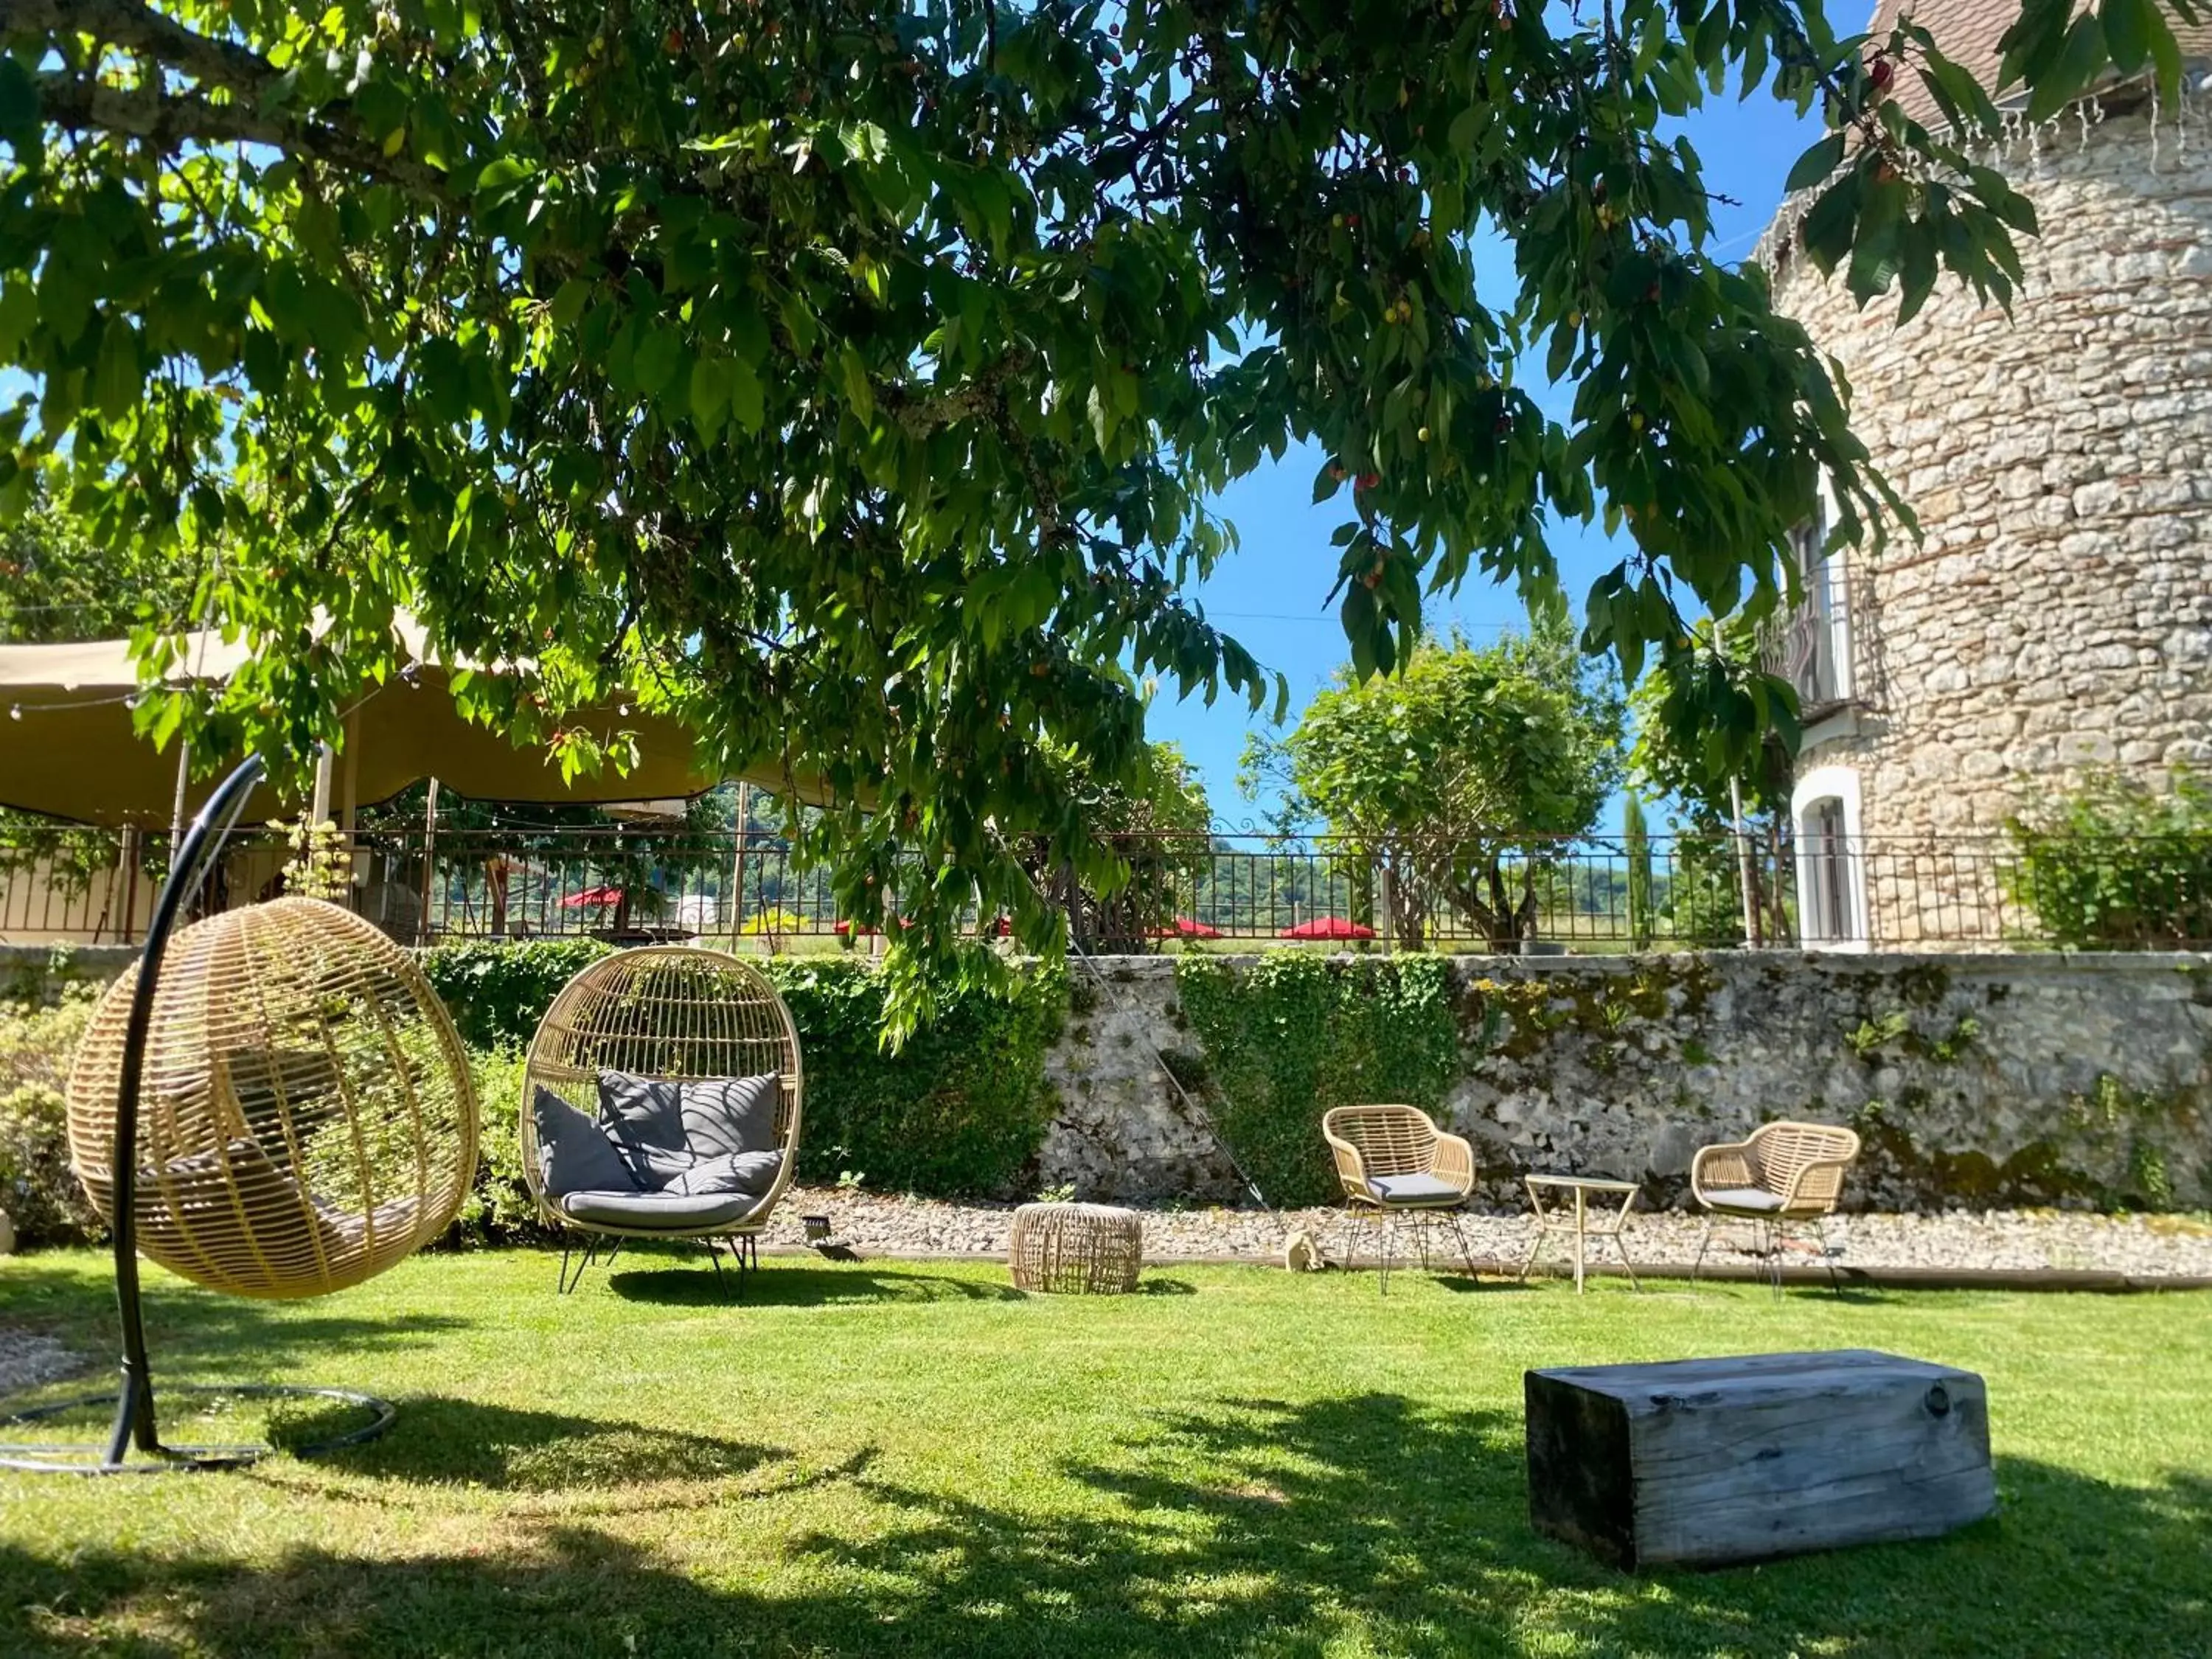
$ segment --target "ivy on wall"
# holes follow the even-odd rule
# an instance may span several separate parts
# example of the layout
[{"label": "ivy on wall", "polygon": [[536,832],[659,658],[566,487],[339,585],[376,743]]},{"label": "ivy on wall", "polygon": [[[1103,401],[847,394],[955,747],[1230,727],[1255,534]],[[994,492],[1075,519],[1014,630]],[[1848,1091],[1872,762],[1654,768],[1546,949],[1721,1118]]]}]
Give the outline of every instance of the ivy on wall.
[{"label": "ivy on wall", "polygon": [[1334,1105],[1383,1102],[1413,1104],[1437,1117],[1460,1069],[1460,1045],[1448,959],[1423,955],[1347,962],[1283,951],[1241,965],[1198,955],[1180,959],[1176,974],[1182,1005],[1203,1046],[1202,1079],[1217,1130],[1272,1203],[1285,1206],[1328,1202],[1340,1193],[1319,1127],[1322,1113]]},{"label": "ivy on wall", "polygon": [[937,1016],[894,1054],[884,1051],[884,977],[865,963],[832,959],[784,960],[767,963],[801,1035],[806,1086],[798,1179],[820,1184],[848,1174],[862,1176],[870,1188],[947,1196],[1001,1195],[1039,1151],[1055,1106],[1044,1062],[1068,1011],[1065,970],[1042,968],[1020,976],[1005,996],[971,988],[942,988]]}]

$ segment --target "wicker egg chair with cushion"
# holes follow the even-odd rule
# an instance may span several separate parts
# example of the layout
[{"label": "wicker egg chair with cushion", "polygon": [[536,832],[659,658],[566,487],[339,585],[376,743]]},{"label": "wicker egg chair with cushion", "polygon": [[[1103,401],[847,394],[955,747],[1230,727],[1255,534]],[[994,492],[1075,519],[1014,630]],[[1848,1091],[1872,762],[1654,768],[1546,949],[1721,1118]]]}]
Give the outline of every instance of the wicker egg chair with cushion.
[{"label": "wicker egg chair with cushion", "polygon": [[1697,1277],[1718,1221],[1726,1218],[1752,1222],[1758,1234],[1758,1247],[1769,1261],[1778,1291],[1782,1245],[1798,1224],[1809,1224],[1829,1268],[1832,1287],[1840,1291],[1833,1256],[1827,1252],[1822,1222],[1838,1206],[1844,1178],[1862,1149],[1859,1136],[1849,1127],[1782,1121],[1760,1125],[1744,1142],[1709,1146],[1697,1152],[1691,1168],[1692,1193],[1708,1215],[1692,1276]]},{"label": "wicker egg chair with cushion", "polygon": [[1322,1132],[1334,1159],[1346,1206],[1346,1238],[1363,1220],[1376,1226],[1382,1291],[1387,1294],[1394,1225],[1400,1216],[1409,1217],[1415,1224],[1424,1269],[1429,1258],[1427,1223],[1440,1212],[1452,1228],[1468,1276],[1474,1276],[1472,1259],[1456,1212],[1472,1194],[1474,1173],[1473,1149],[1464,1138],[1440,1131],[1425,1112],[1404,1104],[1364,1104],[1334,1108],[1323,1114]]},{"label": "wicker egg chair with cushion", "polygon": [[612,1238],[609,1262],[625,1238],[692,1239],[706,1246],[720,1278],[716,1239],[731,1240],[740,1277],[757,1264],[757,1240],[792,1180],[802,1119],[803,1071],[798,1034],[786,1004],[758,968],[727,952],[670,945],[623,951],[592,963],[558,993],[537,1030],[526,1058],[520,1111],[525,1175],[541,1213],[551,1225],[586,1236],[584,1255],[571,1278],[566,1246],[558,1289],[571,1291],[598,1254],[599,1238]]}]

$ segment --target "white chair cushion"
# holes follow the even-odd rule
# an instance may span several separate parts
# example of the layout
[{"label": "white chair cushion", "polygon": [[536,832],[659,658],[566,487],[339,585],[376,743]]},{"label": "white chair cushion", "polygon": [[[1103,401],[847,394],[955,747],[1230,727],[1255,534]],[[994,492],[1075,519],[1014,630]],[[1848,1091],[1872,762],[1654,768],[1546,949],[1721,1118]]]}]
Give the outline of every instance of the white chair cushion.
[{"label": "white chair cushion", "polygon": [[1421,1204],[1460,1200],[1465,1195],[1458,1185],[1430,1174],[1415,1173],[1369,1177],[1367,1184],[1371,1194],[1384,1204]]},{"label": "white chair cushion", "polygon": [[1703,1196],[1703,1200],[1708,1208],[1763,1214],[1780,1212],[1784,1200],[1780,1194],[1757,1188],[1731,1188],[1708,1191]]}]

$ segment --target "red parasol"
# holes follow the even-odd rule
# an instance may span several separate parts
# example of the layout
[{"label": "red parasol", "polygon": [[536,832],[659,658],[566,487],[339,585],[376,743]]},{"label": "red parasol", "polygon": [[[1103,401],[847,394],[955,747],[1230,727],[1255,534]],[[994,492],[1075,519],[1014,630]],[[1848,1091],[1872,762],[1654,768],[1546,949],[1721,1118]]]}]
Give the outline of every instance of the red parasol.
[{"label": "red parasol", "polygon": [[623,888],[609,886],[584,890],[559,901],[561,908],[574,908],[611,906],[620,902],[623,896]]},{"label": "red parasol", "polygon": [[1171,926],[1162,926],[1147,930],[1147,937],[1157,938],[1181,937],[1204,939],[1217,939],[1223,937],[1219,929],[1188,917],[1177,916]]},{"label": "red parasol", "polygon": [[1298,940],[1344,940],[1372,939],[1376,937],[1374,928],[1342,918],[1329,916],[1319,917],[1280,931],[1279,937]]}]

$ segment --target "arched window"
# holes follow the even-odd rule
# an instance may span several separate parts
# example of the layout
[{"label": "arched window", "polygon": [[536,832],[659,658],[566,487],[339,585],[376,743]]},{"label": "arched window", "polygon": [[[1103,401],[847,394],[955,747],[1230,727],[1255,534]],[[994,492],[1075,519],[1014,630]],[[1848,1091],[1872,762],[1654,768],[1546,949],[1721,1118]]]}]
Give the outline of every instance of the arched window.
[{"label": "arched window", "polygon": [[1807,946],[1830,949],[1864,949],[1869,937],[1858,778],[1855,771],[1844,766],[1816,767],[1796,784],[1792,798],[1800,938]]}]

